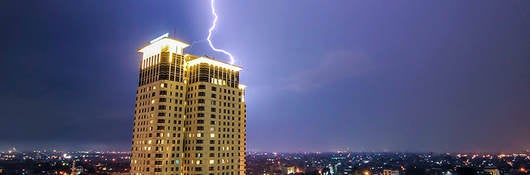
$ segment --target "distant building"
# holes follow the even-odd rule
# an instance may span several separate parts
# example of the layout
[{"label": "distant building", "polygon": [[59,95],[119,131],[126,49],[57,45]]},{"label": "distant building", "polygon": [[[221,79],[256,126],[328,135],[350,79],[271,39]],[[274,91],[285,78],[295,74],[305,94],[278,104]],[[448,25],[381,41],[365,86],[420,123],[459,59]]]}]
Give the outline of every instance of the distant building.
[{"label": "distant building", "polygon": [[281,170],[282,174],[283,175],[294,174],[298,171],[296,171],[296,167],[294,166],[282,166]]},{"label": "distant building", "polygon": [[499,170],[496,168],[485,168],[484,171],[485,172],[490,174],[491,175],[501,175]]},{"label": "distant building", "polygon": [[72,163],[71,171],[70,175],[79,175],[83,173],[84,169],[82,166],[76,166],[76,161],[75,159]]},{"label": "distant building", "polygon": [[152,41],[138,51],[143,54],[139,66],[139,79],[136,98],[132,144],[131,167],[131,174],[135,175],[148,174],[181,175],[213,175],[245,175],[246,122],[245,86],[239,83],[239,72],[243,68],[210,58],[184,54],[184,49],[190,44],[170,38],[166,34]]},{"label": "distant building", "polygon": [[399,175],[400,174],[398,170],[389,170],[385,169],[384,171],[383,169],[383,175]]}]

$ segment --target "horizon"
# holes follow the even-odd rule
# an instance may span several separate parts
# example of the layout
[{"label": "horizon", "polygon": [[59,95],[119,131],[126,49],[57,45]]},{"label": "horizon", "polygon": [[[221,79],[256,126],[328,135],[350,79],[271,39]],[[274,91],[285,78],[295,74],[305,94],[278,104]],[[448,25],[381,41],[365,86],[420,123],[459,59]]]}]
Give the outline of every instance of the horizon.
[{"label": "horizon", "polygon": [[[340,148],[333,150],[328,150],[296,151],[279,151],[261,150],[257,150],[250,148],[245,152],[254,153],[335,153],[339,152],[358,153],[424,153],[447,154],[463,153],[484,154],[505,154],[526,153],[530,153],[530,149],[524,149],[513,151],[482,151],[478,152],[470,151],[451,151],[447,152],[431,151],[422,151],[400,150],[349,150],[346,148]],[[93,146],[52,146],[44,147],[46,146],[28,148],[23,146],[18,147],[18,146],[9,145],[0,147],[0,152],[7,152],[15,148],[19,152],[45,151],[79,152],[130,152],[130,150],[115,148],[116,149],[111,148],[109,149],[107,145]]]},{"label": "horizon", "polygon": [[[262,153],[271,154],[333,154],[350,153],[369,154],[367,153],[378,154],[444,154],[451,155],[456,154],[454,155],[463,154],[475,154],[479,155],[490,154],[496,154],[511,155],[518,154],[516,155],[523,154],[529,154],[530,150],[526,150],[513,152],[432,152],[426,151],[422,152],[408,151],[352,151],[337,150],[335,151],[311,151],[289,152],[262,151],[247,151],[247,153],[254,154],[258,154]],[[15,147],[6,150],[0,149],[0,153],[4,153],[3,154],[11,152],[12,153],[16,152],[20,153],[41,152],[49,152],[70,153],[126,153],[130,154],[132,151],[118,150],[94,150],[96,149],[90,150],[66,150],[50,148],[46,149],[34,149],[20,150]],[[14,148],[17,150],[13,151],[13,149]]]}]

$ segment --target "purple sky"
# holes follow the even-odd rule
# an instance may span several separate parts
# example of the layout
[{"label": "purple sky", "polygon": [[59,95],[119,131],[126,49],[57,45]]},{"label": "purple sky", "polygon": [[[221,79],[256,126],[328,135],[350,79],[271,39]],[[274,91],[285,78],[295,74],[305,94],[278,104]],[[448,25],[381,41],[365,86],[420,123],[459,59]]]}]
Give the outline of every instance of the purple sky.
[{"label": "purple sky", "polygon": [[[522,0],[420,1],[354,1],[280,0],[252,1],[216,1],[220,21],[212,39],[216,46],[229,51],[236,57],[236,64],[243,66],[242,82],[248,86],[247,98],[248,114],[248,151],[329,151],[349,149],[353,151],[426,151],[443,152],[466,151],[521,151],[530,148],[530,30],[530,1]],[[134,102],[138,75],[137,70],[139,56],[135,51],[152,39],[168,31],[175,38],[190,42],[197,41],[188,51],[195,54],[214,56],[226,61],[228,57],[210,50],[204,41],[212,19],[208,1],[82,1],[13,2],[1,1],[0,6],[0,66],[0,112],[0,151],[13,146],[25,149],[46,148],[75,149],[107,149],[130,150]]]}]

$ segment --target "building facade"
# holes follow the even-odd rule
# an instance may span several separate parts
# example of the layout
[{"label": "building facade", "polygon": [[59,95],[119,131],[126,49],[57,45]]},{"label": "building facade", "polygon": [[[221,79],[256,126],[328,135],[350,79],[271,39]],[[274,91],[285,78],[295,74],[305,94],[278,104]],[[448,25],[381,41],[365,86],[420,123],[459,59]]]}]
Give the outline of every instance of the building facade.
[{"label": "building facade", "polygon": [[142,55],[139,66],[139,81],[136,98],[132,144],[131,167],[131,174],[136,175],[164,174],[171,175],[245,175],[246,120],[245,86],[239,83],[239,73],[243,68],[210,58],[185,54],[184,50],[189,44],[170,38],[167,34],[153,40],[139,51]]}]

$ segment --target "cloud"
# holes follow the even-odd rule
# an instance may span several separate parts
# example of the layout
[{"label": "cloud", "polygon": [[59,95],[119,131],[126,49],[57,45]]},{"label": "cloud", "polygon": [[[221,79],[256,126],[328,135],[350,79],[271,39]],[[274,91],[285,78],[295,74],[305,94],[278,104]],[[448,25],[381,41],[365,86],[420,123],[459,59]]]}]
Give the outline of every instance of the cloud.
[{"label": "cloud", "polygon": [[287,89],[299,92],[305,92],[317,89],[321,87],[334,82],[348,79],[362,75],[372,70],[374,66],[371,59],[366,55],[362,53],[348,50],[340,50],[326,54],[317,65],[308,68],[293,74],[287,78]]}]

